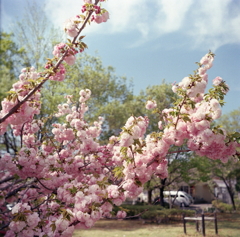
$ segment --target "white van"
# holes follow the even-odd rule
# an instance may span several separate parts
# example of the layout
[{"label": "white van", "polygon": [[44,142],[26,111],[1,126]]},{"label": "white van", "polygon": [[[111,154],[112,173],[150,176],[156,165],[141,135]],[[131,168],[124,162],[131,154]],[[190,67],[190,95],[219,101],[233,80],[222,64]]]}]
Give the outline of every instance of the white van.
[{"label": "white van", "polygon": [[193,203],[193,199],[190,195],[183,191],[164,191],[164,201],[170,204],[172,202],[173,205],[181,206],[182,207],[186,207]]}]

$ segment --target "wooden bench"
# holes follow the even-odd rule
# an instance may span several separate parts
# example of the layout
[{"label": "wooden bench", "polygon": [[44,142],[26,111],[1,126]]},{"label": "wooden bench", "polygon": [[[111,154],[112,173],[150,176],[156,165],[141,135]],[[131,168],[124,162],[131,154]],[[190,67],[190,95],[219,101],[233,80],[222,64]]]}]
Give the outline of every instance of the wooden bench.
[{"label": "wooden bench", "polygon": [[214,214],[214,217],[209,217],[204,215],[204,213],[202,213],[202,215],[198,217],[197,216],[193,217],[185,217],[185,214],[183,214],[183,221],[184,233],[187,234],[186,227],[186,222],[189,221],[196,221],[196,230],[199,231],[199,222],[201,222],[202,229],[202,233],[204,237],[205,235],[205,221],[209,221],[214,220],[215,228],[215,232],[217,236],[218,232],[217,219],[216,211]]}]

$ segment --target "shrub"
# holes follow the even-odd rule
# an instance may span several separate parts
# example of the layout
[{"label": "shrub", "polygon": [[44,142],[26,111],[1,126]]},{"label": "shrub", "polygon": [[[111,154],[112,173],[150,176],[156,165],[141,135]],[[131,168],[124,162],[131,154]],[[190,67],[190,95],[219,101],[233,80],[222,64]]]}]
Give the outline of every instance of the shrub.
[{"label": "shrub", "polygon": [[[195,211],[191,210],[175,209],[166,209],[161,206],[151,205],[121,205],[123,206],[113,208],[115,213],[119,210],[123,210],[127,212],[127,217],[140,218],[146,221],[147,220],[158,223],[166,223],[170,220],[176,220],[180,221],[182,219],[182,215],[185,214],[185,216],[193,216],[195,215]],[[140,215],[138,214],[143,213]]]},{"label": "shrub", "polygon": [[217,210],[223,213],[226,212],[230,212],[230,214],[233,210],[233,208],[231,204],[224,203],[218,200],[214,200],[213,199],[212,204],[216,209],[217,207]]},{"label": "shrub", "polygon": [[237,211],[238,210],[240,210],[240,199],[234,199]]}]

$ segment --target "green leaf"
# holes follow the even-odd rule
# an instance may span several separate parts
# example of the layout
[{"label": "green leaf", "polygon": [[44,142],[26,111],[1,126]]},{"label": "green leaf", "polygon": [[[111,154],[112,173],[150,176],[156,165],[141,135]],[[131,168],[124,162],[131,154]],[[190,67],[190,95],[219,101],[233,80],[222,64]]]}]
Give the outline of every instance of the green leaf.
[{"label": "green leaf", "polygon": [[74,185],[73,187],[68,189],[70,192],[73,197],[78,191],[78,190]]},{"label": "green leaf", "polygon": [[124,154],[126,154],[128,148],[126,147],[121,147],[120,152]]},{"label": "green leaf", "polygon": [[86,36],[81,36],[80,35],[79,40],[81,40]]},{"label": "green leaf", "polygon": [[137,179],[135,179],[135,184],[140,187],[142,186],[142,183]]},{"label": "green leaf", "polygon": [[136,152],[140,154],[144,154],[143,153],[142,149],[137,149]]},{"label": "green leaf", "polygon": [[134,143],[132,144],[137,145],[140,147],[141,147],[141,143],[140,143],[139,139],[134,139]]},{"label": "green leaf", "polygon": [[191,119],[187,116],[183,116],[182,118],[184,121],[185,122],[191,122]]},{"label": "green leaf", "polygon": [[119,167],[115,167],[113,170],[114,175],[116,178],[120,178],[123,177],[123,171],[124,167],[120,166]]},{"label": "green leaf", "polygon": [[50,227],[51,227],[53,232],[55,232],[56,228],[55,222],[51,224]]}]

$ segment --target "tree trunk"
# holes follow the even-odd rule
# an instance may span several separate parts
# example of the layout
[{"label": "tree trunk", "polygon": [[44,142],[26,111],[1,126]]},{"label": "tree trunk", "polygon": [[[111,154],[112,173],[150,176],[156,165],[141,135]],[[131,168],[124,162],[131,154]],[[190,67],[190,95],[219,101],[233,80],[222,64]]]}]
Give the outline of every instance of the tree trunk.
[{"label": "tree trunk", "polygon": [[148,191],[148,204],[152,204],[152,191],[154,190],[150,189]]},{"label": "tree trunk", "polygon": [[234,194],[230,194],[230,196],[232,203],[233,208],[236,212],[236,207],[234,199]]},{"label": "tree trunk", "polygon": [[166,179],[161,179],[161,185],[159,189],[160,189],[160,205],[163,206],[164,206],[164,198],[163,191],[164,193],[165,184],[167,179],[165,178]]},{"label": "tree trunk", "polygon": [[226,185],[227,187],[228,192],[230,196],[232,204],[234,210],[236,211],[236,207],[234,199],[234,192],[230,186]]},{"label": "tree trunk", "polygon": [[236,207],[234,199],[234,191],[231,184],[231,180],[228,182],[230,182],[229,185],[225,179],[223,179],[224,182],[227,188],[229,195],[231,199],[232,205],[234,210],[236,210]]}]

